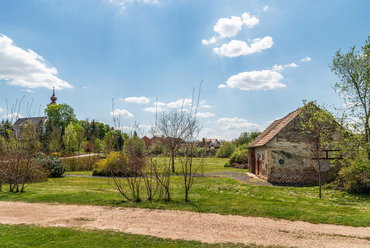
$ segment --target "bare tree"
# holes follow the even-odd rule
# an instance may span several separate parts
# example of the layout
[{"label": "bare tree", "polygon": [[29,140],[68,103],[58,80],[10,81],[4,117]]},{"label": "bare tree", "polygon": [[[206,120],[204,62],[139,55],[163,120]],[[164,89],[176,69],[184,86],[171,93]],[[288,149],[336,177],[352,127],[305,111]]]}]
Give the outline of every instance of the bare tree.
[{"label": "bare tree", "polygon": [[19,133],[19,139],[14,139],[13,137],[8,140],[3,139],[1,142],[2,150],[4,154],[3,160],[0,168],[1,172],[0,173],[3,177],[4,182],[9,183],[9,188],[10,192],[23,192],[27,185],[30,183],[45,179],[48,175],[47,171],[39,162],[36,158],[37,154],[41,151],[41,144],[38,139],[38,135],[35,128],[34,123],[28,122]]}]

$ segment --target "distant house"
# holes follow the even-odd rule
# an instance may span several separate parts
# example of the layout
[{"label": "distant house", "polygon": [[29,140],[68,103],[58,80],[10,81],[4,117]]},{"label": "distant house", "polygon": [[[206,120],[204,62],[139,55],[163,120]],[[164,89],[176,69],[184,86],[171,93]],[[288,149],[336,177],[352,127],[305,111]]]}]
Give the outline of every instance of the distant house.
[{"label": "distant house", "polygon": [[149,138],[146,136],[145,136],[142,138],[145,144],[147,150],[149,150],[154,144],[159,142],[163,144],[164,145],[166,144],[165,139],[162,139],[164,138],[154,136],[153,138]]},{"label": "distant house", "polygon": [[27,123],[27,122],[31,122],[35,125],[36,129],[42,128],[43,131],[45,128],[45,123],[47,122],[48,118],[44,116],[45,117],[37,117],[21,118],[17,119],[13,126],[14,128],[15,133],[15,137],[17,138],[19,133],[22,129]]},{"label": "distant house", "polygon": [[[311,152],[307,146],[308,134],[302,130],[302,117],[300,114],[307,105],[290,113],[282,119],[276,120],[253,141],[248,147],[248,156],[250,172],[255,174],[262,178],[274,183],[310,184],[318,182],[318,171],[317,160],[313,158]],[[330,176],[333,167],[330,167],[330,162],[335,156],[335,141],[333,145],[328,147],[321,155],[322,160],[321,167],[321,173],[324,180]],[[341,131],[336,128],[332,135],[333,141],[341,139]],[[316,111],[321,111],[318,107]],[[340,125],[336,123],[333,125]]]},{"label": "distant house", "polygon": [[203,148],[205,147],[209,149],[217,149],[221,146],[220,142],[216,139],[207,139],[203,138],[201,142],[198,143],[198,147]]}]

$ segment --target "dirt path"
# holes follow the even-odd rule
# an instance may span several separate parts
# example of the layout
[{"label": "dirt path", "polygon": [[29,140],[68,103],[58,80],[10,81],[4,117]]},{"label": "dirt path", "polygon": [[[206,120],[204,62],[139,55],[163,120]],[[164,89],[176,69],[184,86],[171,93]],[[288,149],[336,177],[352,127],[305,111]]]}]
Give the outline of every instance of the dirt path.
[{"label": "dirt path", "polygon": [[277,245],[291,247],[370,247],[370,241],[363,238],[370,237],[370,227],[355,227],[321,224],[314,224],[298,221],[277,220],[255,217],[246,217],[188,212],[184,211],[156,210],[133,208],[115,208],[91,206],[12,202],[0,201],[0,224],[34,224],[46,227],[78,227],[90,229],[110,229],[130,233],[155,236],[165,238],[191,240],[196,240],[209,243],[224,242],[243,243],[248,244],[253,243],[261,245]]}]

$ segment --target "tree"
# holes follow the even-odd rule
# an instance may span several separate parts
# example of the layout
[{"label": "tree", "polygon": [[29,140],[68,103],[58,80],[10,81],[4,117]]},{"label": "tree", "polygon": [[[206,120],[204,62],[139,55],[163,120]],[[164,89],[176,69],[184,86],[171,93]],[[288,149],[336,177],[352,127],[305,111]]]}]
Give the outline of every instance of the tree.
[{"label": "tree", "polygon": [[254,130],[250,132],[245,132],[241,133],[241,134],[238,138],[234,140],[233,144],[237,146],[244,145],[242,144],[246,144],[248,145],[250,143],[262,133],[256,130]]},{"label": "tree", "polygon": [[45,114],[46,114],[48,118],[48,122],[53,126],[63,128],[67,128],[68,124],[75,120],[76,116],[75,116],[73,108],[66,104],[62,104],[56,105],[57,104],[53,104],[48,106],[45,110]]},{"label": "tree", "polygon": [[364,132],[362,146],[366,149],[369,162],[370,160],[370,85],[370,35],[359,51],[356,51],[356,46],[353,46],[348,53],[342,54],[341,49],[338,50],[333,58],[333,62],[330,66],[332,71],[339,77],[339,82],[336,83],[334,88],[339,95],[344,98],[347,108],[347,112],[351,117],[351,118],[356,120],[353,124],[354,129],[360,129]]},{"label": "tree", "polygon": [[301,121],[303,132],[307,134],[307,146],[311,153],[313,158],[317,161],[318,169],[319,195],[320,200],[321,198],[321,164],[322,160],[321,155],[325,148],[327,148],[332,140],[333,132],[336,125],[335,125],[333,116],[325,110],[318,108],[314,103],[310,102],[303,107],[301,113]]},{"label": "tree", "polygon": [[172,172],[175,173],[175,159],[176,153],[179,149],[184,143],[184,139],[186,139],[189,134],[189,128],[188,115],[185,110],[181,109],[182,110],[174,109],[170,111],[166,111],[161,114],[157,122],[157,128],[159,132],[165,139],[165,145],[169,151],[172,165]]}]

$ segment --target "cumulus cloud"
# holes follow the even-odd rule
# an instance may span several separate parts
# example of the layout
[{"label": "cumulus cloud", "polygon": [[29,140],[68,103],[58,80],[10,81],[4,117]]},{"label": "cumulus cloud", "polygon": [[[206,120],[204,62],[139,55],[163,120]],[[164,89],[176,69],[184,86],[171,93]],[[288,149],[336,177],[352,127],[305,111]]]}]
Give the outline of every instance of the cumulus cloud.
[{"label": "cumulus cloud", "polygon": [[226,38],[224,37],[230,38],[234,37],[242,28],[243,23],[240,17],[233,16],[230,18],[220,18],[214,27],[214,31],[219,34],[221,38]]},{"label": "cumulus cloud", "polygon": [[0,107],[0,112],[4,112],[6,110],[1,108]]},{"label": "cumulus cloud", "polygon": [[232,76],[226,81],[226,85],[220,85],[219,88],[223,88],[227,86],[231,88],[237,88],[241,90],[270,90],[276,88],[286,87],[287,86],[279,82],[283,77],[279,72],[272,70],[263,70],[261,71],[255,71],[243,72]]},{"label": "cumulus cloud", "polygon": [[73,86],[57,77],[57,69],[53,67],[48,67],[45,62],[42,56],[29,49],[26,51],[16,46],[13,42],[13,40],[4,35],[0,34],[0,79],[6,80],[8,84],[29,88],[35,88],[44,87],[50,89],[54,87],[59,90],[65,88],[72,88]]},{"label": "cumulus cloud", "polygon": [[207,40],[208,39],[203,39],[202,42],[203,45],[208,45],[213,44],[217,42],[217,38],[215,37],[211,37],[211,38]]},{"label": "cumulus cloud", "polygon": [[251,28],[259,23],[259,19],[254,16],[250,16],[249,13],[244,13],[242,16],[243,22],[247,27]]},{"label": "cumulus cloud", "polygon": [[266,12],[269,10],[269,6],[265,5],[267,6],[263,6],[263,11]]},{"label": "cumulus cloud", "polygon": [[128,97],[124,99],[126,103],[127,102],[142,104],[146,104],[150,102],[151,101],[147,98],[143,96],[141,97]]},{"label": "cumulus cloud", "polygon": [[179,108],[189,106],[191,106],[192,102],[192,100],[187,98],[185,99],[180,99],[176,101],[168,103],[167,106],[169,108]]},{"label": "cumulus cloud", "polygon": [[216,116],[214,113],[206,112],[200,112],[196,114],[196,117],[201,118],[207,118],[211,117]]},{"label": "cumulus cloud", "polygon": [[312,59],[310,57],[306,56],[306,57],[301,59],[300,62],[308,62]]},{"label": "cumulus cloud", "polygon": [[112,116],[114,115],[116,117],[130,118],[134,117],[134,115],[128,111],[124,109],[117,109],[115,110],[113,111],[115,112],[110,112],[111,117]]},{"label": "cumulus cloud", "polygon": [[238,40],[233,40],[227,44],[223,44],[220,48],[216,47],[213,51],[217,54],[224,56],[230,57],[234,57],[243,56],[255,53],[272,47],[273,43],[273,41],[272,37],[268,36],[267,36],[262,39],[258,38],[259,39],[254,39],[249,45],[247,42]]},{"label": "cumulus cloud", "polygon": [[291,63],[283,66],[285,67],[288,68],[286,67],[291,67],[295,68],[299,66],[298,65],[294,63]]},{"label": "cumulus cloud", "polygon": [[244,130],[247,129],[259,128],[259,125],[252,123],[251,123],[244,119],[235,117],[233,118],[221,118],[217,120],[217,124],[218,123],[224,124],[221,126],[221,130],[226,131],[236,131],[242,129]]}]

